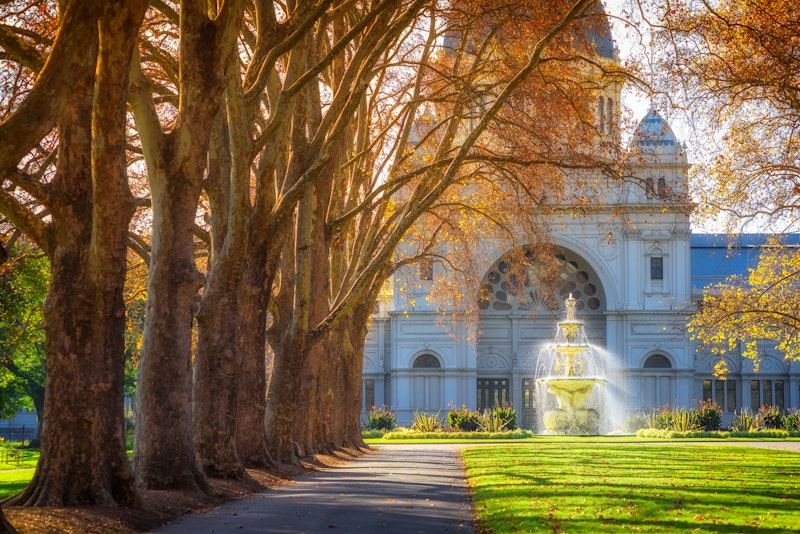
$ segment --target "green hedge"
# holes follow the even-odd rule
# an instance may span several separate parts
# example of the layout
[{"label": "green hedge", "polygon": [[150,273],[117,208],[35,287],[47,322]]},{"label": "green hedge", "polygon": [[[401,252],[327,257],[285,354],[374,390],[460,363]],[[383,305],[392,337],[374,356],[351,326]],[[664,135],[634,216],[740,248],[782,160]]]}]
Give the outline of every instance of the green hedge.
[{"label": "green hedge", "polygon": [[464,439],[475,440],[519,439],[529,438],[533,437],[533,432],[526,430],[515,430],[517,431],[495,432],[429,432],[425,433],[417,432],[390,432],[383,435],[383,439],[388,440],[438,439],[447,439],[460,440]]},{"label": "green hedge", "polygon": [[773,438],[784,439],[790,437],[800,437],[800,431],[772,430],[768,430],[745,432],[717,431],[695,431],[681,432],[668,430],[652,429],[641,429],[636,432],[637,437],[645,438],[668,439],[715,439],[738,438],[751,438],[755,439],[764,438]]}]

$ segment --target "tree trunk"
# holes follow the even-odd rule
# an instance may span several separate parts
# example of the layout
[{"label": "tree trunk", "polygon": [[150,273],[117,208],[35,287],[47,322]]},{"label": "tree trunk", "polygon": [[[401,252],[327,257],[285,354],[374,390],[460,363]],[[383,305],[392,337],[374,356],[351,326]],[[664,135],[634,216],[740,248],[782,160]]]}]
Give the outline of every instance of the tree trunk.
[{"label": "tree trunk", "polygon": [[[212,225],[214,247],[210,264],[208,278],[198,316],[198,349],[195,363],[193,396],[194,410],[193,433],[202,469],[209,476],[241,479],[245,473],[237,455],[236,434],[237,390],[242,358],[241,343],[237,326],[240,316],[239,310],[244,265],[250,251],[247,246],[250,212],[250,158],[252,143],[244,109],[244,98],[236,70],[231,69],[224,114],[220,113],[219,119],[226,116],[227,128],[215,128],[212,145],[218,151],[229,151],[230,157],[217,159],[209,165],[209,183],[215,178],[218,184],[209,184],[216,194],[208,196],[212,201],[212,219],[221,223]],[[226,132],[228,139],[220,139]],[[210,166],[217,162],[216,170]],[[215,197],[223,202],[214,202]]]},{"label": "tree trunk", "polygon": [[189,170],[187,175],[174,168],[172,178],[164,186],[164,191],[153,194],[153,239],[147,303],[136,397],[137,423],[135,433],[134,464],[137,483],[149,489],[207,489],[207,484],[197,462],[191,431],[192,343],[192,327],[197,292],[202,284],[202,277],[195,267],[192,229],[199,190],[198,170]]},{"label": "tree trunk", "polygon": [[264,255],[253,251],[246,262],[240,297],[238,329],[239,350],[241,351],[235,430],[237,452],[240,460],[245,467],[269,467],[275,465],[267,446],[265,427],[266,391],[266,344],[267,308],[274,270],[267,267]]},{"label": "tree trunk", "polygon": [[123,9],[109,4],[99,23],[99,58],[98,54],[98,26],[77,53],[83,54],[70,85],[71,103],[59,119],[59,148],[56,177],[52,183],[54,202],[52,213],[56,244],[51,255],[51,284],[44,308],[47,339],[47,376],[40,458],[32,483],[13,501],[19,505],[58,506],[74,504],[137,505],[138,501],[125,448],[123,421],[124,315],[123,290],[126,270],[127,228],[134,207],[127,183],[125,151],[125,113],[128,65],[146,2],[138,2]]},{"label": "tree trunk", "polygon": [[225,85],[225,73],[233,57],[244,5],[243,0],[232,0],[221,4],[214,20],[209,19],[206,3],[188,2],[181,4],[180,91],[179,119],[172,133],[162,135],[150,93],[145,97],[146,84],[138,85],[134,109],[142,139],[151,187],[153,216],[153,237],[147,305],[136,399],[137,417],[134,464],[137,483],[151,489],[207,489],[207,483],[197,461],[192,435],[192,324],[197,305],[196,298],[204,279],[195,266],[193,233],[196,212],[208,150],[210,132]]},{"label": "tree trunk", "polygon": [[1,507],[0,509],[0,534],[17,534],[17,531],[6,518]]}]

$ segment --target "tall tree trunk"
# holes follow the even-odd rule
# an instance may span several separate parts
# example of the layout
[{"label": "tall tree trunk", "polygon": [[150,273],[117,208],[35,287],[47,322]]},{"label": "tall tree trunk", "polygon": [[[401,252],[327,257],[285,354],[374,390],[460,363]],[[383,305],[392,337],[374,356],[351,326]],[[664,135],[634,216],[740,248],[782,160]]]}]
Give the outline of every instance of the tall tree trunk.
[{"label": "tall tree trunk", "polygon": [[74,98],[59,119],[59,147],[56,177],[52,183],[54,202],[52,217],[57,240],[51,256],[51,285],[44,308],[47,339],[47,375],[40,461],[31,484],[14,500],[18,505],[53,506],[88,503],[112,505],[138,503],[126,452],[123,422],[124,316],[123,291],[126,269],[127,228],[134,207],[127,183],[125,149],[125,114],[128,66],[146,3],[140,1],[122,6],[109,1],[97,25],[87,32],[85,44],[76,53],[82,54],[69,88]]},{"label": "tall tree trunk", "polygon": [[253,250],[247,259],[240,297],[238,329],[239,350],[241,351],[235,430],[237,452],[240,460],[245,467],[267,467],[275,465],[267,446],[265,427],[266,391],[266,348],[267,308],[275,268],[268,268],[265,255]]},{"label": "tall tree trunk", "polygon": [[212,215],[222,223],[212,225],[215,247],[212,253],[208,277],[198,316],[198,349],[195,363],[193,399],[194,407],[193,434],[202,469],[211,477],[242,478],[245,474],[237,453],[235,434],[238,390],[242,353],[238,324],[244,265],[250,252],[247,247],[250,212],[250,157],[252,150],[250,131],[245,114],[244,97],[236,68],[228,73],[229,82],[226,97],[225,114],[227,128],[216,128],[217,136],[227,132],[227,143],[220,139],[212,146],[229,151],[230,158],[216,160],[223,163],[218,170],[209,168],[209,182],[212,174],[220,184],[216,197],[226,202],[213,202],[215,196],[209,195],[212,200]]},{"label": "tall tree trunk", "polygon": [[184,175],[184,180],[170,179],[161,192],[153,194],[153,239],[147,303],[136,397],[137,423],[135,433],[134,464],[137,483],[149,489],[206,489],[207,484],[197,462],[191,431],[192,324],[196,303],[196,294],[202,283],[202,277],[195,267],[192,231],[196,204],[199,193],[199,182],[196,178],[197,169],[173,169],[172,178]]},{"label": "tall tree trunk", "polygon": [[136,400],[138,423],[136,429],[134,465],[137,484],[153,489],[207,489],[207,483],[197,461],[192,435],[192,324],[197,305],[196,297],[203,280],[195,265],[193,232],[212,123],[225,87],[225,73],[233,58],[243,7],[243,0],[232,0],[222,4],[216,18],[210,20],[206,3],[181,2],[180,98],[179,117],[175,130],[163,136],[147,85],[137,80],[137,90],[133,106],[142,138],[151,186],[153,217],[153,238],[147,306]]}]

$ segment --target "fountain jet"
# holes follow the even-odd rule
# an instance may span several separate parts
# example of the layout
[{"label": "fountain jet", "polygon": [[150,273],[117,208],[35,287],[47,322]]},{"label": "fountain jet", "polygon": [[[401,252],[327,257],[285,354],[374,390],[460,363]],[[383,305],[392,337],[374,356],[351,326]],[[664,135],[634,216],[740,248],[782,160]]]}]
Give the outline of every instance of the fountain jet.
[{"label": "fountain jet", "polygon": [[583,323],[575,318],[576,301],[571,293],[565,302],[566,319],[557,323],[556,335],[553,343],[541,351],[537,362],[536,382],[543,386],[544,393],[540,395],[540,409],[549,405],[546,399],[549,393],[557,399],[557,404],[544,411],[542,422],[549,433],[560,434],[598,434],[600,425],[600,412],[588,403],[596,386],[606,382],[604,365],[599,353],[588,342]]}]

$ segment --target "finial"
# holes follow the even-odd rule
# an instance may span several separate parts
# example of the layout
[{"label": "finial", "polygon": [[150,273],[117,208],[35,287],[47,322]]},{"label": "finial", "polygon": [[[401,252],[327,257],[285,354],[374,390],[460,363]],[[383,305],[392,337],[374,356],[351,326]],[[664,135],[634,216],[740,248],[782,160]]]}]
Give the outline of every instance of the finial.
[{"label": "finial", "polygon": [[565,306],[567,314],[567,321],[574,321],[575,317],[576,301],[571,292],[568,297],[565,301]]}]

